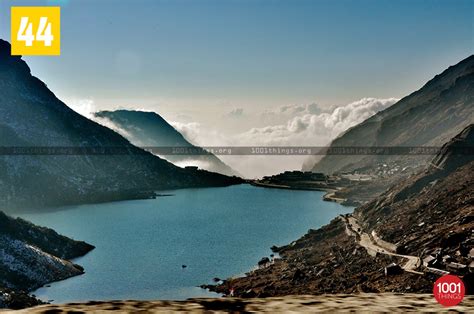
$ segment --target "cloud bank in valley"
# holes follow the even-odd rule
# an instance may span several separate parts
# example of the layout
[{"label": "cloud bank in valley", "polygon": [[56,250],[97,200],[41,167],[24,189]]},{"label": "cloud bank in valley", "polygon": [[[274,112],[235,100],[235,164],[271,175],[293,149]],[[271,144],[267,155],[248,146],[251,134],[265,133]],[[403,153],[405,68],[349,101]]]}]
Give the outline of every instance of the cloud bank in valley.
[{"label": "cloud bank in valley", "polygon": [[[337,136],[351,127],[365,120],[380,111],[394,104],[399,99],[393,98],[384,99],[364,98],[345,105],[322,108],[316,104],[282,106],[274,110],[261,112],[262,121],[267,121],[270,125],[252,128],[247,131],[229,136],[225,136],[217,130],[213,130],[198,123],[186,123],[172,122],[175,128],[179,131],[192,143],[202,146],[322,146],[327,145]],[[249,178],[259,177],[290,169],[301,169],[303,162],[308,156],[219,156],[222,160]],[[274,124],[276,120],[280,122],[283,118],[287,123]]]},{"label": "cloud bank in valley", "polygon": [[349,128],[365,120],[380,111],[394,104],[399,99],[391,98],[386,99],[364,98],[357,101],[342,106],[332,107],[328,109],[321,109],[317,104],[305,105],[284,106],[275,111],[269,113],[265,111],[264,115],[275,114],[289,114],[291,116],[285,124],[272,125],[264,127],[254,128],[240,135],[241,141],[263,145],[304,145],[308,146],[315,145],[327,145],[335,137]]},{"label": "cloud bank in valley", "polygon": [[94,115],[94,113],[98,111],[95,105],[95,102],[91,99],[71,99],[66,102],[67,106],[71,109],[83,116],[91,120],[108,128],[113,130],[129,140],[130,141],[134,140],[132,136],[125,129],[121,128],[114,123],[109,119],[105,118],[101,118]]},{"label": "cloud bank in valley", "polygon": [[[372,98],[364,98],[344,105],[322,107],[315,103],[307,104],[286,105],[270,110],[265,110],[260,113],[256,112],[260,126],[251,128],[246,131],[232,134],[226,134],[221,130],[196,122],[185,123],[176,121],[168,121],[190,142],[199,146],[326,146],[337,136],[351,127],[365,120],[380,111],[394,104],[399,99],[393,98],[382,99]],[[273,174],[291,169],[301,169],[304,162],[308,160],[308,156],[238,156],[220,155],[219,158],[248,178],[255,178]],[[128,133],[107,119],[97,118],[93,114],[96,110],[93,100],[81,100],[73,99],[67,103],[72,109],[86,117],[114,130],[128,139],[134,141]],[[233,120],[249,116],[242,108],[235,108],[222,115],[223,119]]]}]

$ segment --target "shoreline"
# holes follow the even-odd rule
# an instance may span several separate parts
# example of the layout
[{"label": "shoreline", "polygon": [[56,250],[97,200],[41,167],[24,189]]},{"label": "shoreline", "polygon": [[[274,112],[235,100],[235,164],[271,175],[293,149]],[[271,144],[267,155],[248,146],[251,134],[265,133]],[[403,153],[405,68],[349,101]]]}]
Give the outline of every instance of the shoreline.
[{"label": "shoreline", "polygon": [[[442,275],[448,273],[458,276],[466,284],[466,294],[472,294],[472,237],[471,232],[474,222],[471,217],[473,188],[471,172],[474,167],[474,160],[443,177],[437,172],[420,172],[394,185],[372,201],[356,208],[353,215],[347,214],[344,219],[334,219],[329,224],[315,230],[311,229],[300,238],[276,250],[282,258],[267,264],[259,263],[259,269],[248,273],[243,277],[232,277],[217,285],[207,286],[213,291],[240,297],[270,297],[303,294],[346,293],[352,294],[377,292],[416,293],[428,293],[433,291],[433,283]],[[436,174],[441,177],[434,186],[431,182]],[[329,193],[328,198],[335,197]],[[444,213],[443,219],[438,218]]]},{"label": "shoreline", "polygon": [[300,187],[288,185],[273,184],[254,181],[250,181],[249,184],[259,187],[266,188],[282,189],[291,190],[315,191],[326,192],[322,197],[324,201],[335,202],[345,206],[351,206],[344,204],[349,200],[345,198],[336,197],[334,193],[338,191],[343,187],[313,187],[315,188],[307,187]]},{"label": "shoreline", "polygon": [[334,192],[338,190],[337,186],[333,188],[329,187],[301,187],[288,185],[276,184],[265,183],[254,181],[249,181],[249,184],[259,187],[268,188],[284,189],[291,190],[315,191],[328,192]]},{"label": "shoreline", "polygon": [[326,201],[331,202],[335,202],[345,206],[350,206],[345,203],[349,200],[345,198],[339,198],[335,196],[335,192],[337,191],[329,191],[323,196],[323,200]]},{"label": "shoreline", "polygon": [[[284,212],[290,212],[287,218],[291,218],[293,216],[291,209],[286,206],[283,202],[289,197],[293,195],[301,195],[297,198],[300,200],[297,204],[300,204],[301,208],[307,209],[307,211],[312,218],[314,212],[312,204],[313,202],[317,202],[323,208],[333,207],[341,210],[347,212],[348,210],[338,206],[334,205],[327,204],[321,203],[321,198],[324,193],[298,192],[289,192],[279,191],[264,190],[252,185],[248,183],[246,184],[238,185],[234,186],[240,191],[243,190],[244,196],[249,195],[247,191],[251,191],[250,197],[261,195],[275,195],[270,198],[265,197],[267,200],[262,203],[261,208],[262,213],[266,213],[268,209],[275,205],[274,198],[275,197],[280,200],[278,203],[282,209],[280,209]],[[219,198],[226,199],[225,195],[234,193],[228,186],[223,188],[218,188],[215,190],[211,189],[205,194],[214,195],[213,198]],[[277,243],[280,244],[287,244],[287,241],[281,242],[275,242],[275,236],[267,236],[268,244],[266,249],[261,251],[260,255],[267,255],[271,253],[268,249],[272,245]],[[296,236],[300,236],[304,234],[308,228],[314,228],[314,223],[309,223],[302,220],[303,228]],[[48,301],[50,299],[54,299],[58,300],[60,297],[51,296],[44,296],[46,290],[42,290],[39,294],[44,301]],[[213,276],[209,278],[202,278],[194,283],[193,286],[198,286],[202,283],[210,283]],[[327,222],[338,213],[337,212],[328,210],[327,213],[328,218],[321,222]],[[162,192],[160,196],[169,197],[168,195],[177,195],[180,193],[171,191]],[[231,208],[238,208],[237,202],[240,202],[240,197],[234,202],[229,204],[235,204],[229,207]],[[206,297],[207,295],[204,290],[201,290],[202,294],[199,294],[199,291],[194,295]],[[168,202],[176,204],[178,207],[180,203],[172,199],[168,199]],[[128,205],[124,205],[124,207],[136,207],[132,202]],[[228,278],[221,274],[218,274],[214,272],[214,274],[222,278]],[[94,299],[94,293],[89,294],[89,298]],[[179,261],[179,266],[184,263],[190,265],[184,261]],[[256,238],[252,237],[248,240],[254,242]],[[253,266],[251,262],[253,258],[247,260],[248,263],[250,260],[250,264],[247,265]],[[290,237],[288,239],[294,240],[299,237]],[[48,284],[52,283],[50,282],[37,288],[41,288]],[[72,299],[67,299],[62,299],[67,302]],[[114,204],[109,205],[112,207],[118,206]],[[231,255],[226,254],[225,258],[227,258]],[[311,202],[307,202],[308,198],[312,200]],[[245,271],[249,270],[244,267],[243,270]],[[55,285],[52,290],[50,291],[55,291]],[[218,208],[222,207],[217,203]],[[87,265],[84,265],[87,272]],[[215,255],[211,251],[211,256]],[[245,259],[241,261],[245,264]],[[186,297],[193,297],[193,295],[190,295]],[[198,190],[207,190],[203,188]],[[212,268],[210,274],[213,274]],[[287,222],[286,218],[283,222]],[[31,292],[34,294],[36,290]],[[265,217],[266,214],[261,214]],[[261,226],[267,225],[266,223]],[[142,202],[137,204],[143,204]],[[259,258],[259,255],[255,256]],[[242,276],[244,273],[242,270]],[[210,297],[214,297],[211,294]],[[291,234],[291,228],[290,231]]]},{"label": "shoreline", "polygon": [[[265,188],[269,188],[291,190],[315,191],[326,192],[322,197],[322,201],[334,202],[344,206],[350,206],[356,208],[357,206],[347,204],[347,199],[335,197],[335,192],[341,189],[341,187],[329,188],[325,187],[311,188],[298,187],[287,185],[283,185],[264,183],[253,181],[249,181],[248,183],[253,186]],[[224,287],[228,285],[229,281],[235,278],[245,280],[250,279],[250,276],[261,270],[260,266],[255,269],[251,269],[242,276],[235,277],[235,275],[220,281],[222,282],[215,284],[204,284],[200,286],[200,288],[217,293],[221,293],[223,298],[228,297],[226,288],[222,289]],[[287,257],[284,253],[280,255],[280,252],[285,250],[286,247],[291,247],[299,241],[305,238],[307,234],[305,234],[287,244],[280,247],[274,246],[270,248],[273,253],[278,256],[278,258],[272,257],[271,265],[282,262]],[[251,293],[242,295],[236,295],[245,299],[255,297],[255,295]],[[337,217],[336,217],[326,225],[320,227],[316,230],[330,226]],[[266,264],[264,268],[269,267]],[[251,291],[251,289],[246,291]],[[265,298],[269,296],[264,296]]]}]

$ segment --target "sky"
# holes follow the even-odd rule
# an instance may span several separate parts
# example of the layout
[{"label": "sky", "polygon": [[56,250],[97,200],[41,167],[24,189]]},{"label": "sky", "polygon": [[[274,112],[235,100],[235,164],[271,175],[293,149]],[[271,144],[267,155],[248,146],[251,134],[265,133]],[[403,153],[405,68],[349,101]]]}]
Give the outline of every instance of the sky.
[{"label": "sky", "polygon": [[[0,38],[10,39],[9,13],[11,5],[61,5],[61,57],[25,57],[34,75],[42,79],[60,99],[80,112],[105,109],[132,108],[158,112],[194,142],[201,145],[326,145],[334,136],[419,88],[435,75],[472,54],[474,50],[474,1],[466,0],[162,0],[0,0]],[[247,176],[268,174],[285,169],[301,167],[301,158],[280,158],[269,162],[244,158],[227,161]]]}]

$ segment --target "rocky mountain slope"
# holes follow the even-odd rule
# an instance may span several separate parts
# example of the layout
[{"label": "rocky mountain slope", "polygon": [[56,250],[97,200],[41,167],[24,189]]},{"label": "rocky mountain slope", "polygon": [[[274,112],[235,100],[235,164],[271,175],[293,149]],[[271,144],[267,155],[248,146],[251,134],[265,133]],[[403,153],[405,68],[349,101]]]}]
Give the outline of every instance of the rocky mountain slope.
[{"label": "rocky mountain slope", "polygon": [[[174,188],[218,186],[240,183],[240,179],[229,177],[214,173],[179,168],[160,158],[135,147],[119,134],[80,115],[69,108],[54,95],[41,80],[31,75],[29,67],[20,57],[10,55],[10,44],[0,39],[0,209],[27,206],[45,206],[124,199],[147,196],[153,190]],[[49,154],[48,150],[37,152],[40,147],[64,148],[59,155],[56,150]],[[26,147],[28,151],[11,148]]]},{"label": "rocky mountain slope", "polygon": [[450,255],[452,260],[467,265],[471,262],[467,255],[474,245],[474,125],[470,125],[445,145],[425,171],[412,176],[389,189],[375,200],[356,209],[355,213],[364,228],[374,230],[384,239],[395,244],[398,252],[414,255],[426,255],[436,249],[442,249],[445,254]]},{"label": "rocky mountain slope", "polygon": [[[457,134],[468,125],[474,122],[474,54],[436,76],[417,91],[405,97],[392,106],[380,112],[342,134],[331,143],[330,147],[360,147],[387,146],[391,147],[402,146],[440,146]],[[382,163],[396,163],[401,167],[423,165],[433,157],[429,155],[408,156],[404,155],[393,156],[371,155],[362,155],[356,156],[350,155],[328,155],[312,166],[310,161],[307,168],[317,172],[332,173],[351,171],[356,170],[367,171]]]},{"label": "rocky mountain slope", "polygon": [[[230,279],[217,286],[210,286],[212,290],[227,294],[233,289],[235,295],[244,297],[301,294],[376,292],[431,292],[435,280],[444,272],[450,272],[463,277],[467,293],[474,293],[474,232],[474,128],[471,124],[448,142],[425,170],[411,176],[389,189],[374,200],[356,209],[354,215],[335,219],[328,225],[316,230],[311,230],[301,238],[286,246],[274,249],[282,256],[272,263],[268,263],[244,277]],[[396,263],[396,272],[386,275],[383,270],[392,263]]]},{"label": "rocky mountain slope", "polygon": [[95,247],[86,243],[73,240],[61,235],[50,229],[37,226],[19,218],[14,219],[0,212],[0,302],[6,306],[16,302],[19,296],[27,302],[34,302],[20,291],[31,291],[40,287],[47,283],[60,280],[82,274],[84,269],[68,260],[84,255]]},{"label": "rocky mountain slope", "polygon": [[117,110],[115,111],[102,111],[95,113],[96,117],[108,120],[118,127],[116,131],[120,133],[133,144],[140,147],[171,148],[175,147],[180,148],[188,148],[188,154],[179,154],[171,152],[170,154],[157,154],[160,156],[177,165],[195,165],[206,170],[231,176],[239,174],[214,155],[210,153],[204,154],[199,154],[202,149],[192,144],[187,140],[172,126],[168,122],[155,112],[151,112],[128,110]]}]

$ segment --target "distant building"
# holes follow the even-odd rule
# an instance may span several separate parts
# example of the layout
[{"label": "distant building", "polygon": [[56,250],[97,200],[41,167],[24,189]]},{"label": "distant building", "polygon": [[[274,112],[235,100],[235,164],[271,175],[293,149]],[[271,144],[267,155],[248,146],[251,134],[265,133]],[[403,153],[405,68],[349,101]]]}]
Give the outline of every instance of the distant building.
[{"label": "distant building", "polygon": [[189,170],[193,170],[194,171],[198,170],[198,166],[186,166],[185,169]]}]

